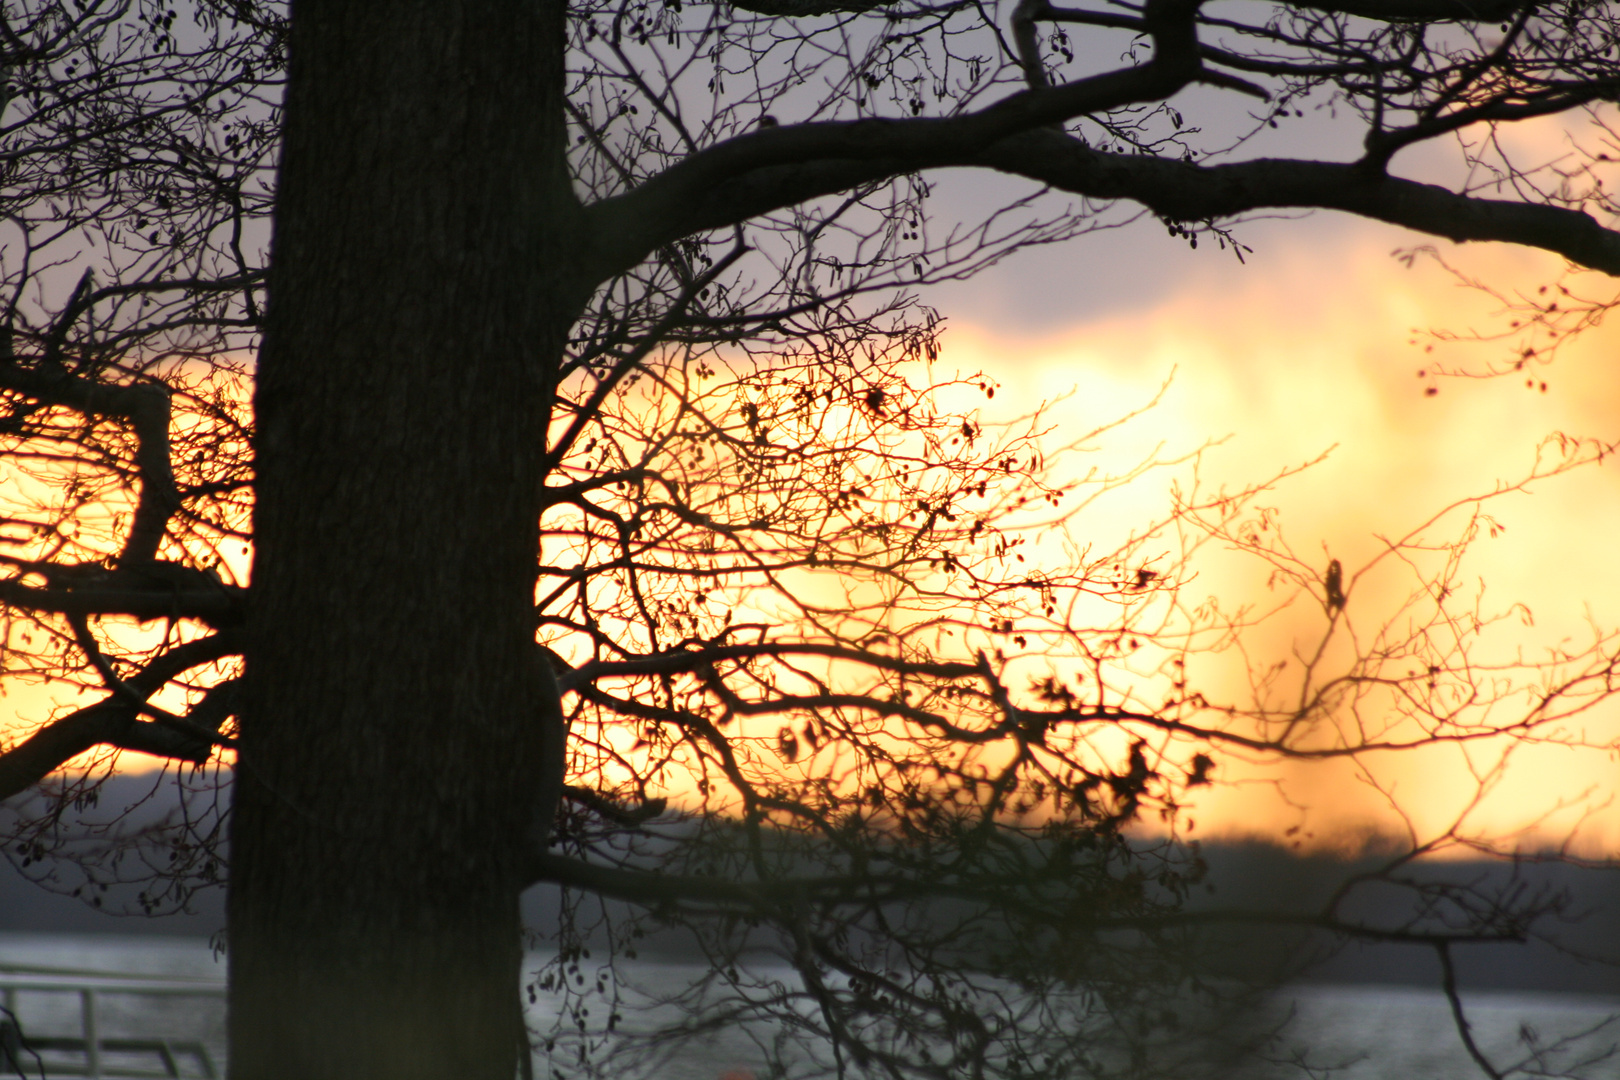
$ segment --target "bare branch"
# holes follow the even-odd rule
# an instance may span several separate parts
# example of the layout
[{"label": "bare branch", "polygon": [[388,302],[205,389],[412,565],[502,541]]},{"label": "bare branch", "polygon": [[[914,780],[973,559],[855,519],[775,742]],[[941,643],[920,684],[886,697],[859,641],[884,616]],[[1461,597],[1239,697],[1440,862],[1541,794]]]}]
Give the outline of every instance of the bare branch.
[{"label": "bare branch", "polygon": [[800,124],[751,132],[691,154],[630,192],[587,207],[588,225],[597,242],[582,270],[593,283],[630,268],[653,250],[691,232],[735,224],[757,214],[873,179],[926,168],[968,163],[997,142],[1019,132],[1141,102],[1162,100],[1201,76],[1193,20],[1197,5],[1186,0],[1155,0],[1144,8],[1144,25],[1153,37],[1156,52],[1150,62],[1072,81],[1060,86],[1020,92],[977,112],[946,118],[878,119]]},{"label": "bare branch", "polygon": [[[51,722],[15,746],[0,754],[0,801],[26,790],[77,756],[99,745],[112,745],[144,753],[193,761],[206,760],[212,750],[211,740],[177,726],[138,720],[139,704],[118,693]],[[239,633],[226,631],[170,648],[124,682],[145,700],[184,671],[228,657],[242,648]],[[210,692],[186,717],[202,731],[217,731],[225,717],[226,693]]]},{"label": "bare branch", "polygon": [[1301,160],[1269,159],[1210,166],[1136,156],[1106,154],[1056,132],[1034,131],[999,143],[981,156],[981,162],[1082,195],[1135,200],[1170,221],[1211,221],[1263,208],[1315,208],[1340,210],[1457,241],[1494,241],[1524,244],[1559,253],[1574,263],[1620,276],[1620,233],[1603,227],[1582,211],[1553,206],[1462,195],[1437,186],[1368,172],[1355,165]]},{"label": "bare branch", "polygon": [[50,575],[51,584],[42,588],[28,585],[15,578],[0,580],[0,602],[33,611],[77,615],[125,615],[140,621],[159,619],[196,619],[218,629],[240,623],[244,611],[246,589],[225,584],[210,573],[172,563],[154,561],[128,569],[105,570],[95,566],[39,567],[34,572]]},{"label": "bare branch", "polygon": [[155,384],[113,385],[72,375],[62,365],[46,363],[31,369],[13,361],[0,364],[0,388],[12,390],[48,404],[71,408],[89,417],[114,415],[130,423],[137,440],[136,463],[140,473],[138,506],[119,560],[126,565],[147,562],[156,557],[168,521],[180,504],[170,460],[169,430],[170,412],[168,388]]}]

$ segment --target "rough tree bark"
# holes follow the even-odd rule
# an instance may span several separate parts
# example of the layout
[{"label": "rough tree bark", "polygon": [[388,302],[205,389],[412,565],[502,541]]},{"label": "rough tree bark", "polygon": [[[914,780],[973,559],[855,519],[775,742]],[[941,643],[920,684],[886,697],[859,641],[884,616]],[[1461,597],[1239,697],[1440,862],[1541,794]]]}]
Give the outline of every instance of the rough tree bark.
[{"label": "rough tree bark", "polygon": [[519,862],[541,782],[554,768],[533,716],[547,681],[534,647],[533,588],[544,439],[557,357],[579,301],[568,266],[578,212],[563,158],[563,5],[531,0],[298,0],[293,17],[289,90],[266,333],[257,373],[257,543],[229,883],[232,1073],[236,1078],[512,1078],[519,1050]]}]

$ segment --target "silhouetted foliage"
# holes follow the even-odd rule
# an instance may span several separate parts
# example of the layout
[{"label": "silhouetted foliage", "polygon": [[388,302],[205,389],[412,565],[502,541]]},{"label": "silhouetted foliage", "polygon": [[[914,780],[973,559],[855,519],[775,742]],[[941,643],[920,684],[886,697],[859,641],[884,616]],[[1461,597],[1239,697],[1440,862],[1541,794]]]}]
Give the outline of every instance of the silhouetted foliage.
[{"label": "silhouetted foliage", "polygon": [[[7,682],[86,694],[0,754],[8,851],[25,865],[70,853],[95,881],[149,875],[142,903],[160,907],[225,874],[221,804],[206,797],[236,763],[256,822],[319,822],[357,861],[277,849],[270,825],[238,831],[229,857],[317,865],[325,884],[288,885],[321,919],[417,941],[466,891],[515,916],[517,889],[544,880],[568,890],[554,989],[612,899],[645,913],[605,931],[622,951],[650,926],[687,926],[714,961],[684,1030],[764,1020],[781,1029],[780,1060],[848,1076],[1189,1074],[1197,1016],[1220,1026],[1231,988],[1200,981],[1199,928],[1281,915],[1187,907],[1204,869],[1179,820],[1190,790],[1223,781],[1230,759],[1319,759],[1495,738],[1572,741],[1562,722],[1612,693],[1614,643],[1480,665],[1473,650],[1496,620],[1462,584],[1461,553],[1488,521],[1476,500],[1393,543],[1374,565],[1409,564],[1410,597],[1392,612],[1357,613],[1358,568],[1292,552],[1254,488],[1204,491],[1189,460],[1083,473],[1075,460],[1118,422],[1072,401],[1008,420],[993,375],[946,373],[939,318],[918,289],[1143,213],[1243,258],[1239,216],[1276,207],[1335,208],[1451,238],[1532,243],[1609,274],[1620,270],[1620,237],[1590,216],[1612,210],[1599,185],[1551,189],[1479,132],[1612,99],[1617,26],[1607,6],[1358,0],[1241,8],[1165,0],[1093,8],[810,0],[498,6],[450,17],[434,3],[280,7],[251,0],[32,2],[4,7],[0,213],[0,583]],[[1452,944],[1532,935],[1548,898],[1470,906],[1464,889],[1428,898],[1456,917],[1395,927],[1357,920],[1351,885],[1299,919],[1333,935]],[[553,703],[474,630],[541,647],[562,696],[568,748],[561,805],[478,819],[518,797],[471,779],[544,757],[531,746]],[[232,1038],[299,1002],[267,990],[252,957],[280,953],[319,971],[325,948],[261,936],[289,907],[233,882],[244,951]],[[124,752],[164,757],[194,793],[180,818],[119,835],[95,784]],[[1185,588],[1203,545],[1265,559],[1278,597],[1271,616],[1191,597]],[[989,169],[1033,181],[1029,193],[960,223],[930,214],[935,169]],[[1356,118],[1361,138],[1344,163],[1259,156],[1272,129],[1313,123],[1323,109]],[[432,1024],[343,1019],[363,987],[412,986],[410,959],[322,1002],[378,1071],[371,1047]],[[1455,136],[1476,181],[1460,192],[1391,173],[1398,150]],[[486,565],[518,565],[483,509],[515,490],[512,521],[539,522],[530,604]],[[392,881],[403,850],[422,853],[421,910],[377,917],[341,883]],[[1104,512],[1120,486],[1186,465],[1161,518],[1123,527]],[[504,100],[501,41],[533,41],[541,98]],[[1458,831],[1414,837],[1365,880],[1389,880],[1417,856],[1488,839]],[[1256,622],[1296,619],[1295,662],[1242,652]],[[254,515],[312,561],[254,570]],[[1605,446],[1551,446],[1536,478],[1592,460]],[[313,312],[373,347],[303,342]],[[465,1072],[509,1077],[516,1038]],[[391,1075],[432,1075],[448,1042]],[[1243,694],[1217,689],[1230,663],[1248,674]],[[329,1031],[277,1060],[312,1062]],[[505,959],[468,977],[508,987]],[[488,718],[528,694],[527,719]],[[518,385],[535,407],[502,412]]]}]

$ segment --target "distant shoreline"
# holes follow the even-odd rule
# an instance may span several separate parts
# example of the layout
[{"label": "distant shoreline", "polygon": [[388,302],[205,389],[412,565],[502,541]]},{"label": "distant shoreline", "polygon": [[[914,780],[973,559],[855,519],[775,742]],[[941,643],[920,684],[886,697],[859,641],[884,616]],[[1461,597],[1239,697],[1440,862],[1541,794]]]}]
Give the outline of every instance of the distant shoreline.
[{"label": "distant shoreline", "polygon": [[[1526,863],[1517,868],[1528,887],[1571,895],[1570,910],[1587,916],[1573,924],[1548,920],[1543,929],[1557,938],[1558,947],[1542,941],[1519,945],[1464,945],[1453,948],[1461,985],[1469,992],[1488,990],[1620,996],[1620,963],[1582,962],[1566,954],[1568,950],[1620,962],[1620,872],[1556,863]],[[1228,928],[1213,936],[1211,974],[1263,983],[1278,979],[1293,985],[1438,987],[1440,970],[1432,949],[1418,946],[1350,943],[1334,952],[1323,935],[1274,927]],[[68,934],[134,938],[212,938],[225,926],[224,891],[219,886],[197,892],[186,912],[151,917],[116,913],[120,908],[138,910],[135,887],[116,887],[104,894],[102,911],[75,897],[53,893],[27,880],[9,857],[0,861],[0,935]],[[1374,856],[1346,860],[1321,854],[1299,855],[1266,843],[1203,844],[1215,893],[1199,893],[1193,903],[1262,911],[1308,911],[1320,905],[1343,875],[1379,862]],[[1483,884],[1506,881],[1512,867],[1505,863],[1447,862],[1413,865],[1408,872],[1419,878],[1443,876]],[[637,952],[648,958],[683,963],[701,958],[686,938],[674,931],[655,931],[637,943]],[[558,919],[557,890],[539,886],[523,895],[524,923],[543,937]],[[1373,892],[1351,914],[1384,925],[1401,921],[1400,896]],[[1312,965],[1298,962],[1304,954],[1324,957]]]}]

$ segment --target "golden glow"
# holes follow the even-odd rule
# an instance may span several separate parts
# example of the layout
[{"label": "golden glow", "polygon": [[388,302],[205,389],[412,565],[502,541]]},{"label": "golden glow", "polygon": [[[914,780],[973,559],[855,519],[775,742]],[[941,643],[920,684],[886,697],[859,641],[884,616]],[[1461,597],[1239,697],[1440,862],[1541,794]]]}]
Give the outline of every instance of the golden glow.
[{"label": "golden glow", "polygon": [[[1116,435],[1085,465],[1126,462],[1161,443],[1170,456],[1224,438],[1199,464],[1205,487],[1257,482],[1330,451],[1328,458],[1260,500],[1277,508],[1292,549],[1305,560],[1343,559],[1347,576],[1441,507],[1525,477],[1550,432],[1612,440],[1620,436],[1620,383],[1607,359],[1614,337],[1600,328],[1573,344],[1551,367],[1491,380],[1432,379],[1435,364],[1479,368],[1501,361],[1510,345],[1437,343],[1425,330],[1495,330],[1506,325],[1487,299],[1420,257],[1409,270],[1390,256],[1399,234],[1371,226],[1324,244],[1304,225],[1282,251],[1273,245],[1243,268],[1232,262],[1151,306],[1044,337],[1019,338],[999,328],[954,325],[947,340],[947,365],[998,372],[1013,406],[1026,408],[1074,387],[1054,417],[1083,427],[1140,406],[1173,371],[1175,380],[1160,406]],[[1462,836],[1521,836],[1527,845],[1562,842],[1576,830],[1575,849],[1589,853],[1620,851],[1620,813],[1606,803],[1614,789],[1612,752],[1496,742],[1368,755],[1355,762],[1266,768],[1229,757],[1191,811],[1199,835],[1283,835],[1318,845],[1343,845],[1370,831],[1409,831],[1421,842],[1456,828]],[[1620,534],[1620,473],[1608,462],[1537,483],[1529,493],[1491,500],[1487,510],[1503,531],[1471,548],[1466,577],[1483,582],[1488,611],[1524,602],[1534,617],[1499,628],[1488,646],[1495,650],[1583,646],[1596,626],[1620,625],[1620,586],[1610,574],[1613,537]],[[1559,276],[1559,262],[1514,248],[1446,252],[1488,282],[1534,290]],[[1232,600],[1265,603],[1264,575],[1243,576],[1216,560],[1190,588]],[[1124,528],[1166,505],[1166,483],[1139,483],[1113,504]],[[1620,731],[1620,701],[1575,719],[1567,733],[1610,746]],[[1353,594],[1352,606],[1375,610],[1392,597],[1374,581]],[[1260,637],[1286,656],[1289,634],[1305,630],[1291,618]]]},{"label": "golden glow", "polygon": [[[246,358],[224,355],[206,363],[182,357],[148,373],[166,378],[172,388],[170,437],[176,480],[183,488],[233,481],[223,494],[192,500],[189,516],[176,516],[161,556],[213,572],[226,584],[247,584],[252,550],[242,539],[249,527],[249,501],[237,488],[249,454],[246,435],[251,389]],[[135,494],[113,466],[70,448],[78,426],[78,414],[56,409],[64,419],[56,437],[71,445],[65,451],[51,446],[52,437],[37,439],[30,452],[0,464],[0,490],[5,490],[8,513],[16,516],[7,539],[7,555],[21,559],[52,560],[65,565],[97,565],[115,559],[134,508]],[[0,748],[20,741],[44,723],[104,698],[94,673],[86,670],[61,621],[14,618],[0,628],[0,644],[9,648],[0,689]],[[139,656],[167,639],[171,644],[197,634],[196,629],[163,619],[141,624],[124,617],[94,619],[94,632],[110,657]],[[233,663],[196,669],[191,693],[172,683],[150,699],[153,706],[183,714],[204,687],[232,673]],[[119,767],[138,771],[162,766],[163,762],[137,754],[119,756],[103,747],[80,755],[67,766],[74,770],[104,764],[117,755]],[[133,453],[121,424],[104,422],[100,438],[116,452]],[[40,455],[40,448],[60,450],[58,459]]]},{"label": "golden glow", "polygon": [[[1145,415],[1061,458],[1055,481],[1093,468],[1123,473],[1150,455],[1176,459],[1218,440],[1197,463],[1203,488],[1240,487],[1332,453],[1267,494],[1296,553],[1314,566],[1341,558],[1349,575],[1439,508],[1525,476],[1550,432],[1609,439],[1620,437],[1620,383],[1606,363],[1607,332],[1599,329],[1573,345],[1552,367],[1494,380],[1433,379],[1435,365],[1483,367],[1506,356],[1507,346],[1438,343],[1425,329],[1495,329],[1492,303],[1422,258],[1405,268],[1389,251],[1408,237],[1370,225],[1324,243],[1305,222],[1242,266],[1218,254],[1184,287],[1132,312],[1076,325],[1043,337],[1020,337],[1008,328],[952,324],[937,372],[987,370],[1002,382],[995,401],[973,400],[987,421],[1035,410],[1048,401],[1049,446],[1061,446],[1150,402],[1174,373],[1163,400]],[[1419,843],[1447,833],[1553,844],[1574,835],[1578,852],[1620,851],[1620,813],[1608,805],[1615,755],[1555,746],[1514,746],[1504,741],[1371,755],[1338,764],[1265,765],[1222,751],[1212,787],[1200,788],[1187,813],[1195,836],[1265,835],[1317,846],[1347,845],[1366,833],[1407,829]],[[1593,626],[1620,626],[1620,590],[1608,580],[1610,538],[1620,534],[1620,476],[1607,464],[1577,470],[1489,504],[1502,535],[1474,544],[1467,572],[1484,583],[1487,610],[1524,602],[1534,625],[1512,622],[1488,643],[1496,651],[1585,645]],[[1070,543],[1117,544],[1128,531],[1165,515],[1171,482],[1188,483],[1190,464],[1156,471],[1110,492],[1075,522]],[[1184,600],[1217,594],[1227,608],[1274,599],[1262,566],[1206,550]],[[1516,249],[1484,248],[1460,253],[1481,279],[1533,291],[1559,274],[1558,261]],[[1302,605],[1255,635],[1256,653],[1283,656],[1320,614]],[[32,685],[12,685],[0,715],[36,723],[65,702]],[[1386,574],[1359,581],[1351,603],[1365,626],[1396,596]],[[797,576],[794,591],[836,607],[850,584],[825,571]],[[1604,706],[1571,725],[1588,743],[1613,744],[1620,710]],[[1200,678],[1238,700],[1246,689],[1230,655],[1202,665]],[[1032,547],[1031,562],[1069,556],[1055,531]],[[1096,740],[1098,756],[1121,758],[1128,741],[1115,731]],[[610,733],[615,752],[634,758],[636,732],[628,726]],[[245,581],[248,569],[235,544],[220,548],[233,578]],[[750,736],[768,753],[775,721]],[[555,537],[559,558],[569,541]]]}]

